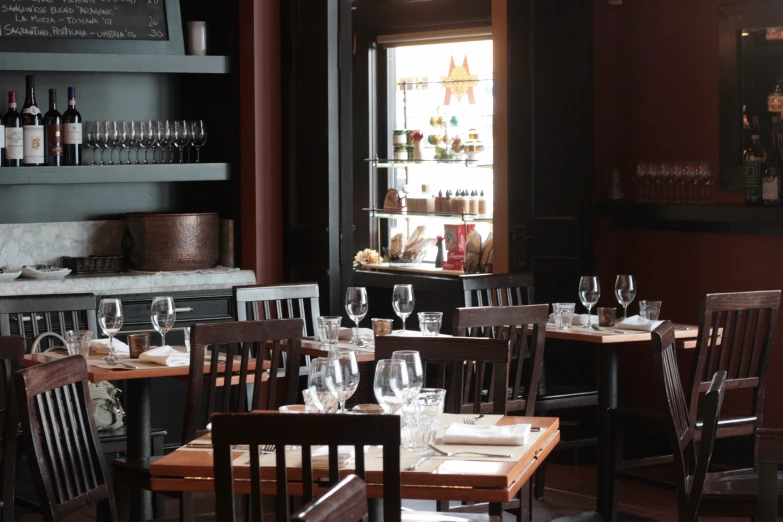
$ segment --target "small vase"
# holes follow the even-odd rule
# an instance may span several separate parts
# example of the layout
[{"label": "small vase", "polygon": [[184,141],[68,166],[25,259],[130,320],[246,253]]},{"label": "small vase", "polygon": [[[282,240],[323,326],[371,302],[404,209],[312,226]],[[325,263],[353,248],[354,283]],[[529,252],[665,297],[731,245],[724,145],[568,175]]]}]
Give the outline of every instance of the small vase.
[{"label": "small vase", "polygon": [[443,258],[442,241],[441,241],[436,244],[437,252],[435,262],[435,267],[438,268],[442,268],[443,262]]},{"label": "small vase", "polygon": [[421,141],[418,141],[414,142],[414,160],[419,161],[423,160],[423,148],[422,143]]}]

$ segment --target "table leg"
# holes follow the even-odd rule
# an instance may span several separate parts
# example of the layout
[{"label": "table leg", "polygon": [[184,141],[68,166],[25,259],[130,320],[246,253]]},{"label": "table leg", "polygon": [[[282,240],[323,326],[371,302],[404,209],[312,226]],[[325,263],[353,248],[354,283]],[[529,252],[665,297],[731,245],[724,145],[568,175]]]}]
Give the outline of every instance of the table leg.
[{"label": "table leg", "polygon": [[[128,458],[151,458],[151,412],[150,379],[129,379],[127,383],[128,396],[125,402],[126,410]],[[153,519],[152,504],[152,493],[145,490],[137,489],[131,492],[130,513],[130,520],[149,520]]]},{"label": "table leg", "polygon": [[[488,506],[488,512],[489,516],[500,517],[502,520],[503,514],[502,503],[494,502],[490,502]],[[519,507],[522,509],[522,506]]]},{"label": "table leg", "polygon": [[384,514],[383,499],[379,498],[369,498],[368,501],[368,522],[383,522],[384,518]]},{"label": "table leg", "polygon": [[777,518],[777,472],[778,466],[776,463],[760,462],[758,466],[759,470],[759,495],[757,501],[758,522],[774,522]]},{"label": "table leg", "polygon": [[618,381],[617,348],[612,344],[603,344],[598,347],[599,353],[599,375],[598,398],[599,427],[598,448],[598,475],[597,508],[604,521],[611,522],[616,521],[616,491],[614,478],[612,438],[610,419],[610,410],[616,409],[618,401]]}]

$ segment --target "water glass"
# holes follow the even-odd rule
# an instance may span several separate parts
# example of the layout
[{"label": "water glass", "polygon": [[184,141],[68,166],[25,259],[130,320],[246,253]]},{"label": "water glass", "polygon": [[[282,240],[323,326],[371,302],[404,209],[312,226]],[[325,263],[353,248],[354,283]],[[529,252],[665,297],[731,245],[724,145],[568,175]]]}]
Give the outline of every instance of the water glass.
[{"label": "water glass", "polygon": [[119,332],[123,325],[124,321],[124,315],[121,300],[113,298],[111,299],[102,299],[100,302],[97,315],[99,324],[104,334],[109,337],[108,354],[104,359],[110,364],[114,364],[116,360],[116,350],[113,343],[113,338],[115,334]]},{"label": "water glass", "polygon": [[401,408],[408,393],[409,383],[406,362],[401,360],[384,359],[377,362],[373,385],[373,389],[377,402],[384,408],[384,413],[391,414],[397,414]]},{"label": "water glass", "polygon": [[598,307],[597,310],[599,326],[604,327],[614,327],[616,320],[616,309],[612,307]]},{"label": "water glass", "polygon": [[365,344],[359,337],[359,325],[361,320],[365,317],[368,312],[368,301],[366,288],[362,287],[350,287],[346,289],[345,304],[345,308],[348,315],[356,324],[351,342],[357,346],[364,346]]},{"label": "water glass", "polygon": [[336,386],[337,398],[339,405],[339,412],[344,413],[346,412],[345,402],[352,397],[358,387],[360,376],[358,364],[355,351],[350,349],[338,348],[333,348],[330,352],[328,358],[337,361],[342,383]]},{"label": "water glass", "polygon": [[619,304],[623,306],[624,312],[623,317],[627,319],[627,307],[632,303],[635,298],[637,290],[636,289],[635,278],[631,275],[618,275],[616,279],[615,288],[615,296]]},{"label": "water glass", "polygon": [[403,418],[405,425],[405,433],[408,449],[417,452],[429,450],[429,444],[433,443],[440,424],[440,418],[444,411],[446,390],[442,389],[422,389],[411,402],[403,407]]},{"label": "water glass", "polygon": [[402,329],[404,332],[407,317],[412,313],[415,305],[415,298],[412,285],[408,284],[398,284],[393,287],[392,303],[395,313],[402,319]]},{"label": "water glass", "polygon": [[321,344],[331,345],[336,344],[338,340],[341,326],[342,317],[336,316],[323,316],[317,318],[318,331]]},{"label": "water glass", "polygon": [[310,372],[308,379],[308,389],[310,398],[314,407],[321,413],[330,413],[334,412],[338,403],[338,387],[342,387],[342,375],[340,369],[339,363],[336,359],[330,358],[316,358],[311,361]]},{"label": "water glass", "polygon": [[442,312],[420,312],[418,315],[420,331],[425,336],[437,336],[440,332],[442,321]]},{"label": "water glass", "polygon": [[409,385],[405,398],[407,403],[410,403],[417,395],[424,385],[424,374],[422,362],[418,351],[410,350],[400,350],[392,353],[392,361],[398,360],[405,362],[408,375],[408,381]]},{"label": "water glass", "polygon": [[600,284],[598,278],[594,276],[583,276],[580,281],[579,288],[579,293],[580,301],[587,310],[588,316],[586,328],[591,328],[591,318],[590,316],[592,307],[597,303],[601,295],[600,288]]},{"label": "water glass", "polygon": [[556,328],[567,329],[571,328],[574,314],[575,312],[575,303],[553,303],[553,313],[555,325]]},{"label": "water glass", "polygon": [[161,346],[165,346],[165,335],[173,327],[176,320],[176,310],[173,297],[154,297],[151,307],[151,321],[153,326],[162,336]]},{"label": "water glass", "polygon": [[640,316],[645,319],[657,321],[659,318],[662,302],[660,301],[655,301],[643,300],[639,302]]},{"label": "water glass", "polygon": [[90,343],[92,339],[92,332],[88,330],[81,330],[75,331],[69,330],[66,334],[66,346],[69,356],[78,355],[86,358],[88,356],[90,348]]}]

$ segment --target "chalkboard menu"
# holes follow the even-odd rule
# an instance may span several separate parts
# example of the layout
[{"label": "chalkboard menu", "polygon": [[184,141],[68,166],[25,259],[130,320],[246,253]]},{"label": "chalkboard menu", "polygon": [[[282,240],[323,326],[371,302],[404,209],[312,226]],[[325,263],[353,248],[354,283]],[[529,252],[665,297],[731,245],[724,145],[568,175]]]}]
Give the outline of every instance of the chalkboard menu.
[{"label": "chalkboard menu", "polygon": [[169,41],[165,0],[0,0],[0,39],[17,38],[60,39],[147,41]]}]

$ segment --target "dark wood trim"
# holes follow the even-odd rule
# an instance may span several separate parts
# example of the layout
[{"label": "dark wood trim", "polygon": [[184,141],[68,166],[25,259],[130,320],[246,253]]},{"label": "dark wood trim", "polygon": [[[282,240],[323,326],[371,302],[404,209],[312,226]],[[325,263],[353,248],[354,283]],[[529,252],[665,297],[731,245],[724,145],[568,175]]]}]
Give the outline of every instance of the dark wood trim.
[{"label": "dark wood trim", "polygon": [[[339,199],[343,202],[353,202],[354,129],[353,102],[354,43],[355,39],[352,22],[353,14],[351,0],[339,0],[339,34],[338,53],[339,75],[339,129],[340,151],[339,155],[340,167],[339,171],[340,189]],[[354,247],[354,206],[340,204],[340,228],[341,282],[340,289],[352,286]]]}]

